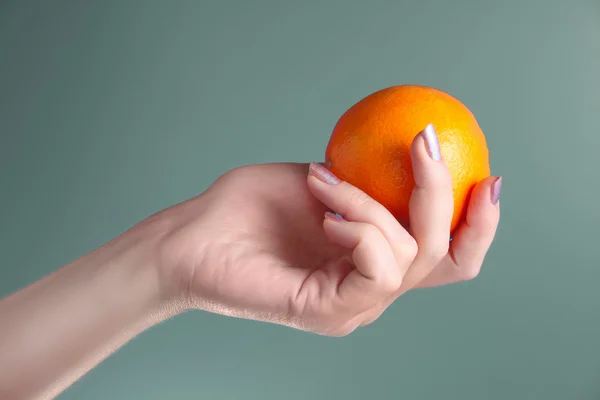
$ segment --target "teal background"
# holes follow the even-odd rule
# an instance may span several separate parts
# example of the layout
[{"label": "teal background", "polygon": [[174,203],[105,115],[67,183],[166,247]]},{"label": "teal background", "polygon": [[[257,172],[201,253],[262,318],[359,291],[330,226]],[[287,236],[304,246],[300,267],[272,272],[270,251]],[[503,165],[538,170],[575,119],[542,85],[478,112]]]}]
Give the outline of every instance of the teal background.
[{"label": "teal background", "polygon": [[405,82],[437,86],[462,100],[476,115],[488,138],[493,173],[504,177],[501,225],[480,277],[471,282],[410,293],[398,300],[376,323],[342,339],[325,338],[281,327],[196,312],[184,314],[143,333],[66,391],[59,399],[368,399],[600,399],[600,278],[598,150],[600,146],[600,3],[596,0],[456,1],[430,0],[382,1],[5,1],[0,2],[0,291],[2,297],[95,248],[152,213],[203,191],[215,178],[232,167],[249,163],[322,160],[330,131],[341,113],[362,97],[378,89]]}]

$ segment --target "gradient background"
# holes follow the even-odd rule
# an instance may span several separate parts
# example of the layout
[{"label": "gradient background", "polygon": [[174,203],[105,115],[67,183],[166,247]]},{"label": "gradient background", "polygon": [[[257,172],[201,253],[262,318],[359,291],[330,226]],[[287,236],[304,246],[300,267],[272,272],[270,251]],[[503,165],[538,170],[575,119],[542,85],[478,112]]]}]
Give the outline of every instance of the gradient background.
[{"label": "gradient background", "polygon": [[429,84],[455,95],[471,108],[487,135],[493,173],[504,176],[501,227],[479,278],[472,282],[408,293],[374,324],[342,339],[325,338],[276,326],[195,312],[187,313],[143,333],[66,391],[60,399],[368,399],[600,399],[600,263],[597,153],[600,143],[600,4],[597,0],[479,1],[475,0],[335,1],[0,1],[0,10],[0,297],[8,294],[98,246],[154,212],[199,193],[228,168],[249,163],[322,160],[327,139],[338,117],[357,100],[380,88],[403,83]]}]

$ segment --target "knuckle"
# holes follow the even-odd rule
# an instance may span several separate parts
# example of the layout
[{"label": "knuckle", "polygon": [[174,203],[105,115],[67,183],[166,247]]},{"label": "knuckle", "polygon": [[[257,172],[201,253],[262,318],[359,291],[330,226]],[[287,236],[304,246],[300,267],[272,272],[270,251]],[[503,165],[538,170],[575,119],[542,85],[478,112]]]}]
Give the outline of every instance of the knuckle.
[{"label": "knuckle", "polygon": [[411,237],[402,243],[398,244],[398,252],[406,261],[411,262],[415,259],[419,251],[419,247],[416,241]]},{"label": "knuckle", "polygon": [[236,181],[242,179],[246,177],[247,169],[248,168],[240,167],[235,167],[231,169],[222,174],[216,181],[221,182],[227,182]]},{"label": "knuckle", "polygon": [[459,270],[460,278],[461,280],[466,281],[472,280],[476,278],[479,274],[481,270],[481,265],[477,264],[471,266],[467,268],[463,268]]},{"label": "knuckle", "polygon": [[440,261],[446,256],[449,250],[449,242],[445,241],[441,241],[438,243],[436,243],[429,246],[423,246],[421,250],[422,256],[430,262],[438,263]]},{"label": "knuckle", "polygon": [[358,189],[354,189],[350,195],[349,201],[351,206],[354,207],[360,207],[370,203],[372,199],[369,195],[362,191]]},{"label": "knuckle", "polygon": [[371,243],[369,242],[378,241],[381,237],[381,233],[378,228],[373,225],[369,224],[364,224],[361,229],[361,236],[362,240]]},{"label": "knuckle", "polygon": [[394,293],[402,286],[403,280],[403,276],[398,268],[393,268],[393,272],[391,272],[383,279],[381,283],[381,287],[382,291],[386,294],[390,294]]},{"label": "knuckle", "polygon": [[440,171],[431,175],[428,180],[428,184],[429,190],[435,191],[441,193],[448,193],[452,192],[453,186],[451,175],[447,169],[444,169],[444,171]]}]

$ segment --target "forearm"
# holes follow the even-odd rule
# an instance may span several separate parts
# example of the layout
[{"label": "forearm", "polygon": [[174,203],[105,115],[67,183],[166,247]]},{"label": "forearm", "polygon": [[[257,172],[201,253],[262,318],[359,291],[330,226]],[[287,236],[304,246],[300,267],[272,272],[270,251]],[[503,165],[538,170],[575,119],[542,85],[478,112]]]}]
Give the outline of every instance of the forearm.
[{"label": "forearm", "polygon": [[147,252],[137,240],[123,239],[114,241],[58,270],[46,277],[0,301],[0,398],[21,399],[48,399],[56,396],[84,374],[140,332],[170,316],[164,294],[161,290],[159,273],[153,267]]}]

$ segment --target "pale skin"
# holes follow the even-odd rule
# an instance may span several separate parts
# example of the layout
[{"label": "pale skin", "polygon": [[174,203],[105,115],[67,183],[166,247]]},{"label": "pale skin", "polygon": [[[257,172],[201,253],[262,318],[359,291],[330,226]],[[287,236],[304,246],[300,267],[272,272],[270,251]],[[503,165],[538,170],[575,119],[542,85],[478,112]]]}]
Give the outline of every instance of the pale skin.
[{"label": "pale skin", "polygon": [[328,336],[344,336],[375,321],[393,301],[410,289],[443,285],[476,277],[494,237],[499,219],[499,194],[501,179],[492,176],[478,183],[473,190],[466,219],[449,242],[449,229],[453,211],[450,175],[443,160],[430,157],[436,144],[422,132],[415,138],[411,150],[416,186],[410,205],[410,229],[404,229],[387,210],[357,188],[334,177],[319,164],[270,164],[241,167],[224,174],[199,196],[155,214],[108,243],[0,301],[0,398],[21,399],[52,399],[120,347],[150,327],[186,310],[197,309],[224,315],[275,323]]}]

